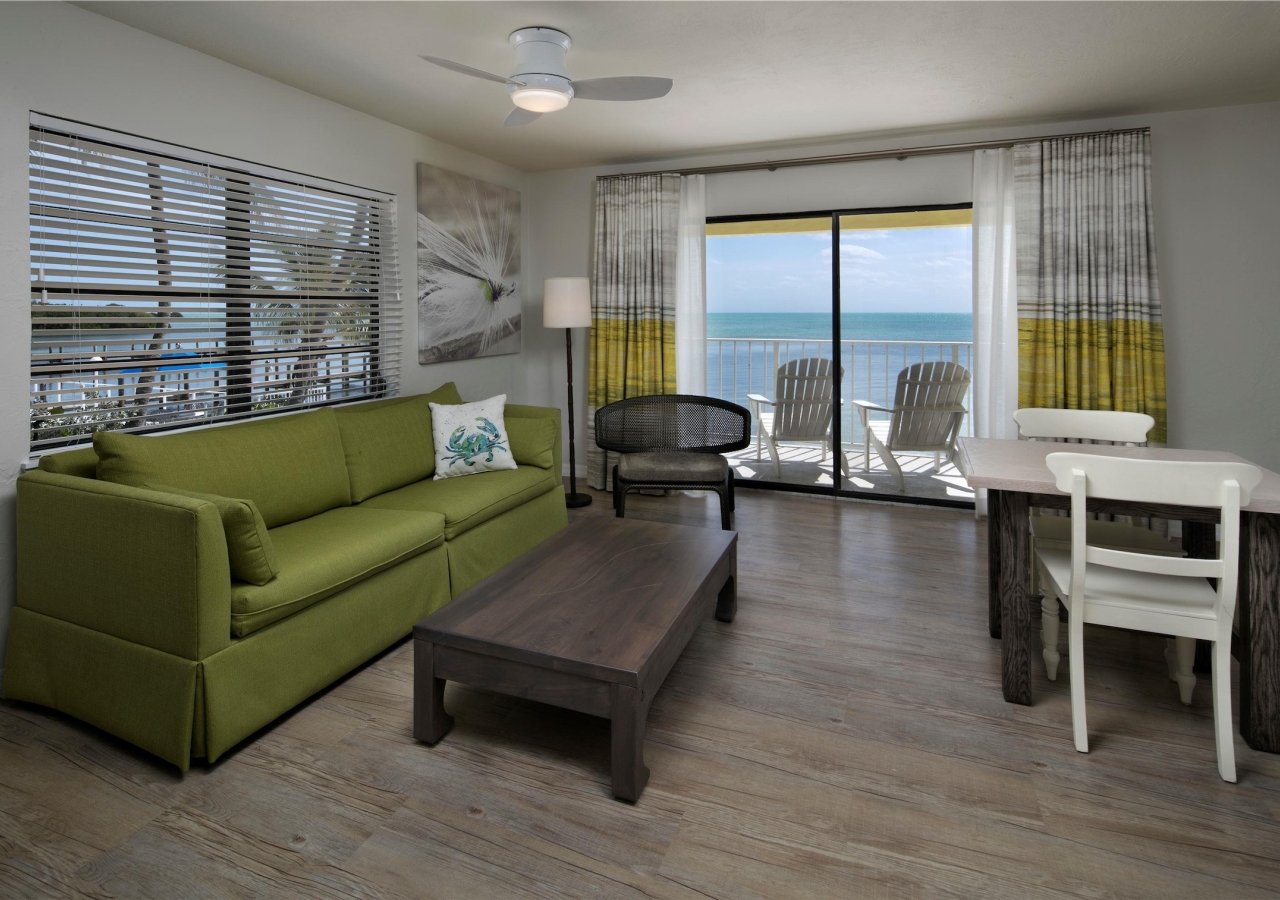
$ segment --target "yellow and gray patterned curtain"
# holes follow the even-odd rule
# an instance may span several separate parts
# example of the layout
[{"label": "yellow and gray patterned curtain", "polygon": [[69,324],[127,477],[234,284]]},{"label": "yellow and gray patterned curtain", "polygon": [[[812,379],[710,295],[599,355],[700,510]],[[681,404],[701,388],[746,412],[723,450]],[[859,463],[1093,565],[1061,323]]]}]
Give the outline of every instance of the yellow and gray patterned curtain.
[{"label": "yellow and gray patterned curtain", "polygon": [[680,175],[663,174],[600,177],[596,182],[592,328],[590,333],[587,414],[588,483],[596,489],[606,489],[610,464],[605,452],[594,444],[594,411],[614,401],[637,395],[675,393],[676,348],[675,337],[677,258],[680,200]]},{"label": "yellow and gray patterned curtain", "polygon": [[1052,139],[1013,146],[1014,160],[1018,292],[1019,406],[1136,411],[1152,415],[1157,420],[1149,438],[1154,442],[1166,441],[1165,353],[1151,208],[1150,135],[1144,130]]}]

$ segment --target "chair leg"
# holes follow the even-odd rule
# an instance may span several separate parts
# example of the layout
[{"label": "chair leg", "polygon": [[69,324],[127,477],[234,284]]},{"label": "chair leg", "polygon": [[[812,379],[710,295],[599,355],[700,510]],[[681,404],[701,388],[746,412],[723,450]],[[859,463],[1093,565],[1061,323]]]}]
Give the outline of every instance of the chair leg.
[{"label": "chair leg", "polygon": [[850,477],[850,468],[847,456],[844,451],[843,446],[838,447],[828,438],[824,444],[824,455],[823,460],[825,463],[826,453],[829,450],[835,458],[839,471],[847,481]]},{"label": "chair leg", "polygon": [[1050,681],[1056,681],[1060,659],[1058,645],[1060,632],[1059,605],[1058,598],[1051,592],[1046,592],[1041,599],[1041,634],[1042,652],[1047,676]]},{"label": "chair leg", "polygon": [[1165,656],[1170,679],[1178,684],[1180,700],[1183,705],[1191,705],[1193,693],[1197,678],[1192,669],[1195,655],[1195,639],[1186,637],[1177,637],[1171,640],[1166,641]]},{"label": "chair leg", "polygon": [[775,478],[780,478],[781,474],[780,465],[780,458],[778,449],[775,441],[770,434],[766,439],[768,450],[773,463]]},{"label": "chair leg", "polygon": [[728,493],[729,489],[725,487],[721,487],[716,490],[720,502],[721,524],[722,530],[731,530],[731,522],[732,502],[729,498]]},{"label": "chair leg", "polygon": [[1232,783],[1237,781],[1234,752],[1230,681],[1231,677],[1230,656],[1230,643],[1227,639],[1213,642],[1212,651],[1213,705],[1218,771],[1223,780]]},{"label": "chair leg", "polygon": [[870,472],[870,428],[865,411],[859,408],[860,420],[860,424],[863,434],[863,473]]},{"label": "chair leg", "polygon": [[1083,647],[1083,615],[1071,614],[1068,620],[1070,679],[1073,736],[1075,747],[1080,752],[1088,753],[1087,724],[1085,702]]},{"label": "chair leg", "polygon": [[625,518],[625,502],[627,487],[621,484],[616,466],[613,475],[613,495],[615,514],[617,518]]},{"label": "chair leg", "polygon": [[901,468],[893,454],[874,433],[868,432],[869,437],[878,454],[890,472],[894,475],[899,493],[905,493],[905,482]]}]

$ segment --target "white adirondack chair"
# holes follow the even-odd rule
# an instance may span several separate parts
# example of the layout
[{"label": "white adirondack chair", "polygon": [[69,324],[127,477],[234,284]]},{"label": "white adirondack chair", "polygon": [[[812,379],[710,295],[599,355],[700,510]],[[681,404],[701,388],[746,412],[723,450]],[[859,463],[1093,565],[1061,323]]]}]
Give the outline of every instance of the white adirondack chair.
[{"label": "white adirondack chair", "polygon": [[[822,448],[822,459],[824,463],[831,448],[832,398],[832,361],[824,358],[803,358],[787,362],[777,369],[775,383],[775,399],[754,393],[747,394],[757,424],[756,458],[761,459],[761,442],[766,445],[773,464],[775,477],[781,477],[780,457],[778,446],[780,442],[819,443]],[[843,453],[836,452],[841,472],[848,474],[848,464]]]},{"label": "white adirondack chair", "polygon": [[[963,418],[967,411],[963,404],[971,379],[968,371],[954,362],[920,362],[904,368],[898,375],[893,408],[886,408],[866,400],[853,400],[864,436],[863,448],[864,472],[869,470],[869,454],[872,446],[895,478],[899,492],[906,492],[901,467],[893,455],[898,452],[934,453],[934,471],[938,471],[943,454],[950,460],[954,453]],[[889,413],[888,420],[872,420],[869,415],[873,412]]]},{"label": "white adirondack chair", "polygon": [[[1236,601],[1241,506],[1248,503],[1251,490],[1261,481],[1262,470],[1245,463],[1178,462],[1128,459],[1076,453],[1052,453],[1045,458],[1060,490],[1071,494],[1071,542],[1068,550],[1055,545],[1036,548],[1036,561],[1042,584],[1068,606],[1069,649],[1073,735],[1076,750],[1088,753],[1082,630],[1085,622],[1175,636],[1178,674],[1189,676],[1195,640],[1212,641],[1213,710],[1219,775],[1227,782],[1236,782],[1230,688],[1232,623]],[[1088,543],[1086,498],[1092,497],[1219,509],[1221,540],[1217,559],[1188,558],[1117,550]],[[1215,589],[1206,579],[1217,579]]]},{"label": "white adirondack chair", "polygon": [[[1074,410],[1047,408],[1021,408],[1013,414],[1021,436],[1032,440],[1047,439],[1111,445],[1144,445],[1155,420],[1145,413],[1101,410]],[[1089,544],[1119,549],[1129,549],[1165,555],[1183,555],[1181,548],[1149,528],[1135,524],[1090,519],[1086,524]],[[1059,604],[1055,596],[1046,592],[1041,601],[1041,632],[1042,654],[1048,679],[1055,682],[1061,656],[1058,649],[1060,633]],[[1043,516],[1032,510],[1032,553],[1038,547],[1054,546],[1070,548],[1070,519],[1060,516]],[[1181,701],[1187,705],[1191,704],[1195,678],[1179,677]],[[1034,569],[1032,593],[1040,593]]]}]

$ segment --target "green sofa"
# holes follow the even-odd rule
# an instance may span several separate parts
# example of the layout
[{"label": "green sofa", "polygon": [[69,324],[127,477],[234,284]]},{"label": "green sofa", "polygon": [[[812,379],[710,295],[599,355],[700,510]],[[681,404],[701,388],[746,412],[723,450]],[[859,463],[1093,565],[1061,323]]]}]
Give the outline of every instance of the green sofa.
[{"label": "green sofa", "polygon": [[508,404],[504,414],[517,468],[432,481],[434,461],[428,402],[460,403],[456,388],[450,383],[429,394],[387,399],[169,435],[97,434],[94,447],[45,456],[17,482],[17,597],[8,635],[4,695],[58,709],[134,744],[186,770],[194,757],[214,761],[240,741],[408,634],[413,624],[501,566],[528,551],[567,523],[561,472],[559,410]]}]

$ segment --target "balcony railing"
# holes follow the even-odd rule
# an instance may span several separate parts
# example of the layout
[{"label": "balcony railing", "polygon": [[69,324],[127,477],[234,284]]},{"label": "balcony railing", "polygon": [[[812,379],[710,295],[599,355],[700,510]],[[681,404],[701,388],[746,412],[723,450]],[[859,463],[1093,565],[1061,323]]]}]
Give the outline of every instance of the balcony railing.
[{"label": "balcony railing", "polygon": [[[847,445],[861,444],[857,417],[848,401],[856,398],[891,408],[898,373],[909,364],[928,361],[947,361],[957,363],[972,371],[972,344],[968,342],[845,340],[838,343],[842,375],[840,396],[844,401],[841,428],[842,441]],[[777,368],[789,361],[809,357],[832,358],[832,341],[762,338],[709,338],[707,342],[707,393],[750,407],[747,393],[758,393],[773,398]],[[972,434],[971,416],[966,415],[961,434]],[[965,405],[972,411],[971,397],[966,397]]]}]

